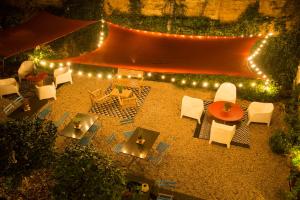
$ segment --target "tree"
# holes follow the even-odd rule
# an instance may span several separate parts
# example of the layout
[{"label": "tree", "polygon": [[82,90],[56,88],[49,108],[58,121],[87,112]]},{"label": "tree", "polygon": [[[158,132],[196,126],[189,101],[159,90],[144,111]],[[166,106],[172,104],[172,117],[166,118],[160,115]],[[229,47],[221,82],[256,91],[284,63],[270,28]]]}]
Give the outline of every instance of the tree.
[{"label": "tree", "polygon": [[0,176],[3,176],[12,178],[12,186],[18,186],[19,183],[22,177],[30,174],[34,169],[41,168],[47,166],[54,156],[54,147],[56,136],[57,130],[54,124],[48,121],[43,120],[39,119],[34,119],[26,118],[19,120],[10,120],[0,125]]},{"label": "tree", "polygon": [[72,145],[65,150],[64,154],[59,157],[54,172],[53,177],[55,184],[53,188],[53,195],[54,199],[64,200],[65,199],[87,199],[91,200],[102,199],[116,200],[121,199],[122,192],[125,190],[125,171],[117,166],[111,159],[103,154],[97,152],[90,147],[83,147],[76,145]]}]

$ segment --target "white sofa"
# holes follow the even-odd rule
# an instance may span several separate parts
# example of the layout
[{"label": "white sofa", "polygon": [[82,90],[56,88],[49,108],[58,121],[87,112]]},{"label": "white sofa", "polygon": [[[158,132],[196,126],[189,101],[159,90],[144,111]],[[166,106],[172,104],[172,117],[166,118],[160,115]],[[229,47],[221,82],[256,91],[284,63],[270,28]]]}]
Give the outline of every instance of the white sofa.
[{"label": "white sofa", "polygon": [[235,133],[236,129],[236,125],[231,126],[223,124],[218,123],[213,120],[212,123],[210,134],[209,144],[213,143],[212,142],[212,141],[224,144],[226,144],[228,149],[229,147],[230,149],[230,144]]},{"label": "white sofa", "polygon": [[267,123],[269,127],[271,121],[272,115],[274,109],[274,105],[271,103],[254,102],[250,103],[250,104],[248,108],[248,118],[249,120],[247,124],[248,125],[252,122]]},{"label": "white sofa", "polygon": [[195,98],[188,96],[183,96],[182,100],[181,113],[181,119],[184,115],[185,116],[192,118],[197,119],[199,124],[200,124],[200,119],[204,110],[204,107],[203,100],[196,98]]},{"label": "white sofa", "polygon": [[35,68],[35,66],[33,62],[34,61],[23,61],[21,64],[19,70],[18,68],[18,73],[19,81],[21,84],[21,80],[25,78],[25,77],[33,72]]},{"label": "white sofa", "polygon": [[16,93],[20,96],[19,90],[19,86],[17,82],[14,78],[8,78],[4,79],[0,79],[0,97],[1,99],[3,95],[6,95]]},{"label": "white sofa", "polygon": [[37,86],[36,84],[37,93],[38,97],[40,100],[45,99],[54,98],[56,101],[56,88],[54,82],[50,85],[41,86]]},{"label": "white sofa", "polygon": [[236,86],[234,84],[227,82],[223,83],[222,83],[218,89],[215,95],[214,102],[219,101],[225,101],[235,103],[236,101]]},{"label": "white sofa", "polygon": [[57,87],[58,84],[69,82],[72,84],[72,77],[71,72],[69,67],[62,67],[64,68],[55,69],[54,72],[54,79],[56,87]]}]

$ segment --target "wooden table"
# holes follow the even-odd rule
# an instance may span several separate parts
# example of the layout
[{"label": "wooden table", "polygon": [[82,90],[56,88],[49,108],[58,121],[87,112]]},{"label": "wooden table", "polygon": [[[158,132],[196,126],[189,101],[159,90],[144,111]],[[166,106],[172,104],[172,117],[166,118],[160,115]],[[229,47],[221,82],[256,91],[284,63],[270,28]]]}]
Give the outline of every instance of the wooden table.
[{"label": "wooden table", "polygon": [[[136,128],[133,134],[123,146],[121,150],[122,153],[127,154],[133,156],[133,158],[130,162],[128,166],[128,167],[138,158],[139,158],[143,159],[147,157],[147,155],[152,148],[153,145],[158,137],[160,133],[156,131],[151,130],[139,127],[137,128]],[[139,144],[137,144],[137,140],[139,136],[142,136],[143,139],[145,139],[145,141],[143,145]]]},{"label": "wooden table", "polygon": [[119,90],[117,88],[113,88],[113,89],[109,95],[112,96],[114,96],[122,98],[127,98],[131,96],[133,95],[131,94],[133,94],[131,90],[125,89],[124,88],[120,94]]},{"label": "wooden table", "polygon": [[75,117],[81,119],[81,127],[80,129],[76,129],[75,130],[73,121],[70,122],[59,134],[66,137],[70,137],[76,139],[81,139],[85,134],[98,118],[98,115],[93,114],[89,114],[77,113]]},{"label": "wooden table", "polygon": [[210,114],[217,119],[226,122],[232,122],[240,120],[243,118],[244,113],[241,107],[237,104],[231,103],[232,106],[230,110],[229,111],[225,111],[224,108],[225,101],[218,101],[214,102],[208,106],[208,113]]}]

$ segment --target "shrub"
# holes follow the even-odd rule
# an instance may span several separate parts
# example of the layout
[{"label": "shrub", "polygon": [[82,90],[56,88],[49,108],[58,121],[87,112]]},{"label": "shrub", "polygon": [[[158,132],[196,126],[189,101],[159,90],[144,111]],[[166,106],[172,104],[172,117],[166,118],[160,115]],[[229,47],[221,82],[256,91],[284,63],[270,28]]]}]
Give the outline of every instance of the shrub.
[{"label": "shrub", "polygon": [[274,153],[281,154],[286,153],[289,148],[290,144],[289,142],[289,138],[287,134],[281,130],[276,130],[270,138],[269,140],[269,144],[271,148],[271,149]]},{"label": "shrub", "polygon": [[77,145],[73,145],[65,150],[64,154],[59,157],[55,168],[53,177],[55,184],[53,188],[53,197],[60,200],[67,199],[107,199],[112,200],[121,199],[122,192],[125,190],[125,171],[122,169],[117,167],[111,159],[104,155],[95,151],[90,147],[82,147]]},{"label": "shrub", "polygon": [[3,124],[0,124],[0,176],[10,177],[12,186],[17,186],[22,177],[31,173],[33,169],[41,168],[47,166],[54,156],[53,151],[54,146],[56,137],[57,130],[53,123],[38,119],[34,119],[26,118],[19,120],[10,120]]}]

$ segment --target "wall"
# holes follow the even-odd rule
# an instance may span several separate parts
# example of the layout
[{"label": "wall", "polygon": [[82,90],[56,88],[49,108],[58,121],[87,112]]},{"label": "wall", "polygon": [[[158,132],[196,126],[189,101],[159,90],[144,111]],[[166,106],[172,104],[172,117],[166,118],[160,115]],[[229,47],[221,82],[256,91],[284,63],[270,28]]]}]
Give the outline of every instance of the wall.
[{"label": "wall", "polygon": [[[186,16],[205,16],[214,19],[218,19],[222,21],[232,21],[236,20],[245,9],[251,4],[256,2],[256,0],[181,0],[187,7],[186,12]],[[259,10],[262,14],[270,16],[279,16],[283,6],[287,0],[259,0],[259,6],[260,4]],[[162,15],[162,11],[166,0],[141,0],[143,6],[142,11],[142,15]],[[111,14],[112,9],[116,9],[122,12],[128,12],[129,0],[105,0],[105,10],[107,14]],[[178,3],[180,0],[177,0]]]}]

